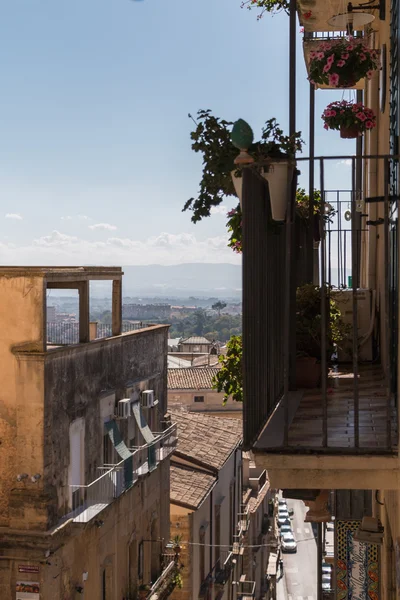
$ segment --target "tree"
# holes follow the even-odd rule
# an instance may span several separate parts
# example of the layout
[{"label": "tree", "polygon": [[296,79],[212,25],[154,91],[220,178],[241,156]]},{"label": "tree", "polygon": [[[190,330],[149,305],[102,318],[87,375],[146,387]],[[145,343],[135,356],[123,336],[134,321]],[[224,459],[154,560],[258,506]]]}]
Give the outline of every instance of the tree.
[{"label": "tree", "polygon": [[213,388],[220,392],[224,391],[224,405],[230,396],[235,401],[243,402],[243,386],[242,363],[242,336],[234,336],[227,342],[227,352],[226,356],[220,356],[219,361],[222,365],[217,374],[213,380]]},{"label": "tree", "polygon": [[228,305],[224,302],[222,301],[218,301],[212,305],[212,309],[217,311],[218,313],[219,318],[221,314],[221,311]]}]

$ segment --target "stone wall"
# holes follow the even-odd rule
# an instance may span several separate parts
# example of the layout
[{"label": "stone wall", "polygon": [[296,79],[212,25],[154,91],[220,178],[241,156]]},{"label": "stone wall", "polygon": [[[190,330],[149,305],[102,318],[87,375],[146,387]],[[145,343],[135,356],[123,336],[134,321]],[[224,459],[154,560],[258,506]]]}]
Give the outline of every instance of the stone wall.
[{"label": "stone wall", "polygon": [[172,600],[190,600],[192,597],[192,563],[191,559],[192,555],[188,542],[192,541],[191,522],[191,515],[187,510],[187,514],[177,514],[174,512],[175,506],[171,504],[171,539],[177,535],[182,535],[182,548],[180,556],[180,561],[184,566],[181,572],[183,583],[182,588],[175,588],[170,598]]}]

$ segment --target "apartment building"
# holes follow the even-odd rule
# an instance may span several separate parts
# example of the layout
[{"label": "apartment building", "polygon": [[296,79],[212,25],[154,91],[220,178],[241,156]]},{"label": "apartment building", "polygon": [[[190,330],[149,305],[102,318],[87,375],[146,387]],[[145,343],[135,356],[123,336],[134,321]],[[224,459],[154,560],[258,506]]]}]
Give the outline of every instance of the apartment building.
[{"label": "apartment building", "polygon": [[[295,217],[297,174],[295,169],[283,194],[285,222],[271,228],[273,191],[251,168],[244,168],[242,198],[243,226],[243,287],[244,449],[251,449],[256,466],[267,469],[272,486],[291,496],[308,500],[310,521],[327,521],[335,511],[335,571],[330,591],[323,592],[320,565],[317,596],[347,600],[352,597],[392,600],[400,597],[399,541],[400,537],[400,477],[398,446],[398,284],[399,276],[398,215],[399,187],[399,0],[354,5],[302,0],[290,3],[289,121],[291,135],[296,131],[296,55],[297,17],[304,28],[303,50],[307,69],[322,43],[329,43],[353,33],[380,56],[381,68],[356,81],[347,82],[357,101],[374,111],[377,125],[346,144],[349,151],[333,157],[315,153],[315,130],[324,125],[315,112],[315,99],[337,84],[309,86],[309,130],[301,132],[308,142],[305,155],[296,156],[296,166],[308,179],[311,202],[308,231],[302,245],[298,245],[299,222]],[[318,389],[301,391],[296,384],[296,286],[309,283],[320,290],[319,326],[321,378]],[[328,343],[333,320],[328,302],[336,300],[350,326],[346,334],[348,362],[338,353],[332,363]],[[346,511],[328,503],[329,490],[350,495]],[[321,192],[316,238],[313,200],[315,188]],[[327,186],[340,166],[340,187]],[[369,496],[360,511],[360,491]],[[336,213],[331,222],[324,215],[333,207]]]},{"label": "apartment building", "polygon": [[[0,395],[0,431],[1,449],[0,472],[0,597],[5,600],[20,598],[63,600],[83,596],[89,600],[135,599],[141,585],[142,596],[166,598],[174,586],[173,579],[178,567],[173,555],[165,549],[169,539],[169,484],[170,456],[176,446],[176,426],[164,417],[166,406],[167,325],[149,326],[121,335],[121,304],[122,270],[114,267],[1,267],[0,272],[0,294],[2,299],[0,352],[2,373],[2,387]],[[46,296],[49,290],[58,288],[79,290],[79,343],[60,346],[48,343],[46,337]],[[113,288],[112,337],[89,341],[89,282],[93,280],[111,280]]]}]

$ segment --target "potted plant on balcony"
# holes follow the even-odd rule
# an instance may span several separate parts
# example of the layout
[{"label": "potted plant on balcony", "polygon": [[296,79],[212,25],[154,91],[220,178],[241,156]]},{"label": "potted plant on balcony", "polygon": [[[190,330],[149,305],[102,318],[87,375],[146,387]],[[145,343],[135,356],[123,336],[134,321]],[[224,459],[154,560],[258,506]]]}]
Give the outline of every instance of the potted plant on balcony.
[{"label": "potted plant on balcony", "polygon": [[[321,314],[321,288],[312,284],[306,284],[296,289],[296,349],[297,353],[296,366],[296,386],[302,388],[314,388],[318,386],[321,375],[321,327],[322,323]],[[327,324],[326,341],[326,358],[329,363],[335,350],[345,339],[349,329],[342,320],[340,311],[335,301],[331,298],[327,298],[326,305]]]},{"label": "potted plant on balcony", "polygon": [[[196,129],[191,133],[192,149],[203,154],[203,171],[197,198],[190,198],[185,204],[183,210],[189,210],[193,212],[191,220],[195,223],[210,215],[213,209],[220,204],[226,196],[241,196],[241,179],[242,165],[235,165],[239,147],[249,144],[245,149],[258,172],[267,178],[270,189],[272,217],[282,221],[282,214],[278,214],[280,208],[286,209],[287,193],[281,190],[286,190],[288,185],[288,170],[294,168],[293,158],[296,152],[300,152],[302,147],[301,132],[297,132],[292,136],[286,136],[274,118],[266,122],[259,141],[253,142],[253,131],[242,119],[234,123],[213,117],[210,110],[199,110],[197,121],[193,119]],[[278,202],[283,198],[283,203]],[[235,125],[232,131],[231,125]]]},{"label": "potted plant on balcony", "polygon": [[376,117],[373,111],[360,103],[349,102],[345,100],[331,102],[323,112],[322,117],[325,129],[339,130],[341,138],[356,138],[361,135],[366,131],[373,129],[376,125]]},{"label": "potted plant on balcony", "polygon": [[182,535],[176,535],[172,538],[171,543],[171,544],[175,553],[175,554],[179,554],[181,550],[181,547]]},{"label": "potted plant on balcony", "polygon": [[310,52],[309,79],[311,83],[321,85],[327,85],[334,88],[340,88],[353,87],[357,81],[366,77],[371,78],[374,71],[379,68],[379,57],[377,51],[369,48],[362,39],[354,38],[341,38],[320,43],[314,50]]}]

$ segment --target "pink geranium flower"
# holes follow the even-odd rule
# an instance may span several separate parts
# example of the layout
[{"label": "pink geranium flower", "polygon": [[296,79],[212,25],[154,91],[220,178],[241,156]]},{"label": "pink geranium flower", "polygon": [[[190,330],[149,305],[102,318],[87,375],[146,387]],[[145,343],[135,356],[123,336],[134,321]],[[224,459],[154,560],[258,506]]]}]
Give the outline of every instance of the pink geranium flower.
[{"label": "pink geranium flower", "polygon": [[366,119],[366,117],[364,113],[362,112],[358,112],[356,115],[356,117],[362,121],[365,121]]},{"label": "pink geranium flower", "polygon": [[367,73],[367,78],[370,79],[371,79],[372,75],[373,75],[373,71],[371,70],[370,69]]},{"label": "pink geranium flower", "polygon": [[337,66],[339,67],[343,67],[346,64],[344,60],[340,60],[337,62]]},{"label": "pink geranium flower", "polygon": [[345,60],[347,60],[349,58],[349,54],[347,53],[342,53],[341,58]]},{"label": "pink geranium flower", "polygon": [[337,87],[336,86],[338,85],[339,81],[339,75],[335,73],[334,73],[330,75],[329,76],[329,85]]},{"label": "pink geranium flower", "polygon": [[327,63],[323,68],[323,73],[325,73],[329,72],[330,68],[331,68],[331,64]]},{"label": "pink geranium flower", "polygon": [[316,53],[316,58],[319,60],[323,59],[325,57],[325,53],[320,51]]},{"label": "pink geranium flower", "polygon": [[360,61],[363,62],[365,61],[367,57],[366,56],[364,53],[360,53],[359,56]]},{"label": "pink geranium flower", "polygon": [[365,127],[368,129],[373,129],[371,128],[375,127],[375,123],[373,121],[369,120],[367,120],[365,124]]},{"label": "pink geranium flower", "polygon": [[326,122],[324,125],[324,129],[328,130],[329,128],[328,124]]}]

